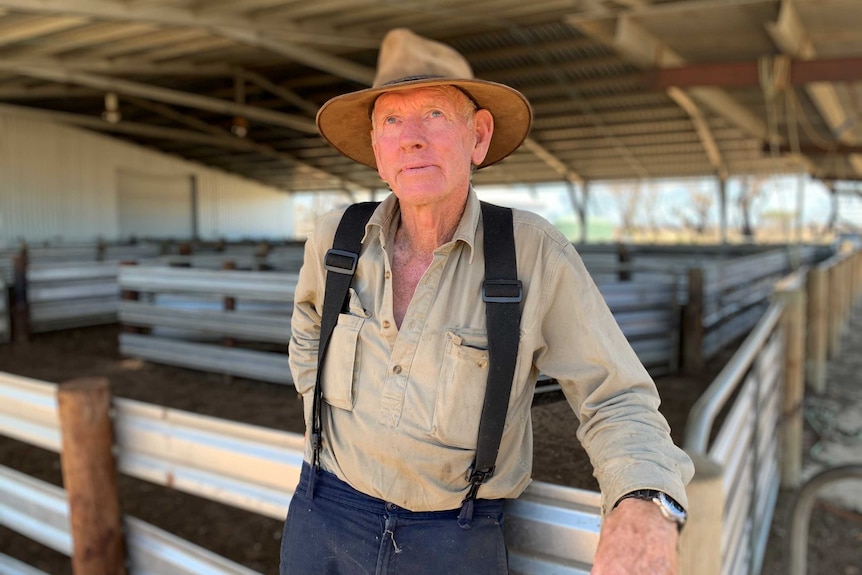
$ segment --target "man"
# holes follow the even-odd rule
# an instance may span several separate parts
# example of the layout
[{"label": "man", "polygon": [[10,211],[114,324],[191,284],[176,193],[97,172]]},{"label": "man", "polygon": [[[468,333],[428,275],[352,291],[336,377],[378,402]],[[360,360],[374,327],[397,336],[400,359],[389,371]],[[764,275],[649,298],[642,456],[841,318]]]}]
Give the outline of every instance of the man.
[{"label": "man", "polygon": [[[489,366],[485,305],[480,294],[485,272],[484,218],[470,182],[471,173],[503,159],[521,145],[529,130],[533,113],[525,97],[510,87],[474,79],[466,59],[450,48],[402,29],[389,32],[382,44],[373,88],[333,98],[320,109],[317,120],[321,134],[341,153],[378,171],[393,193],[375,209],[366,226],[346,307],[338,317],[321,370],[320,449],[307,442],[305,465],[288,514],[282,546],[281,575],[332,574],[499,574],[508,572],[502,532],[502,501],[518,497],[529,484],[532,459],[530,407],[538,373],[557,379],[581,423],[577,436],[589,453],[602,490],[604,519],[593,574],[674,574],[677,538],[692,462],[672,444],[653,383],[624,338],[570,242],[542,218],[526,212],[512,211],[518,275],[523,291],[515,373],[494,474],[479,486],[474,506],[465,476],[473,461]],[[313,407],[326,273],[324,261],[343,213],[322,216],[307,246],[295,296],[290,353],[291,374],[305,402],[307,427],[313,431]]]}]

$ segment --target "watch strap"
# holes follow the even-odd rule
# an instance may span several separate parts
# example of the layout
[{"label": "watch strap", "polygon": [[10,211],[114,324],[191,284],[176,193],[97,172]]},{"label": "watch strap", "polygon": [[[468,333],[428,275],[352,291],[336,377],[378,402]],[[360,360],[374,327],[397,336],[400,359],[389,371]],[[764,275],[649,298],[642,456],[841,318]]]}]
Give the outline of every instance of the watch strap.
[{"label": "watch strap", "polygon": [[614,509],[621,502],[626,499],[632,498],[646,501],[650,501],[656,504],[665,518],[677,524],[679,530],[681,530],[687,519],[687,514],[684,508],[674,499],[662,491],[650,489],[643,489],[633,491],[622,496],[616,503]]}]

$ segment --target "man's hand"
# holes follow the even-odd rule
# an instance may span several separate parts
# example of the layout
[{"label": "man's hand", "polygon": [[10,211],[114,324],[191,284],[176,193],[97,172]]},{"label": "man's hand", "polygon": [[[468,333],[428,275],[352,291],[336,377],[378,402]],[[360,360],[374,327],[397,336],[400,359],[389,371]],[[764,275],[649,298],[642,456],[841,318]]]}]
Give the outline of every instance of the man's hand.
[{"label": "man's hand", "polygon": [[622,500],[615,509],[609,513],[603,522],[591,575],[677,575],[677,553],[678,529],[675,523],[664,518],[656,503],[630,498]]}]

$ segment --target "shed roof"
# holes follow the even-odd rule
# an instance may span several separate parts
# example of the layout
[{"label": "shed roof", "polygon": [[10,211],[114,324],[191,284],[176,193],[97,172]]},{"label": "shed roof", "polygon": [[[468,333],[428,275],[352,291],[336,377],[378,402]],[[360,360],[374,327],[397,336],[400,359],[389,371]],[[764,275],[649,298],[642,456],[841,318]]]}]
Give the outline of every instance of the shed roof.
[{"label": "shed roof", "polygon": [[[507,160],[477,173],[476,183],[524,183],[807,171],[821,179],[861,179],[862,163],[862,1],[851,0],[453,0],[0,0],[0,110],[54,118],[239,174],[287,190],[375,189],[383,186],[375,172],[340,156],[318,136],[313,122],[317,108],[330,97],[371,85],[380,38],[392,27],[405,27],[452,45],[466,56],[478,77],[508,84],[522,91],[534,105],[535,123],[527,143]],[[110,117],[110,94],[117,94],[119,122]]]}]

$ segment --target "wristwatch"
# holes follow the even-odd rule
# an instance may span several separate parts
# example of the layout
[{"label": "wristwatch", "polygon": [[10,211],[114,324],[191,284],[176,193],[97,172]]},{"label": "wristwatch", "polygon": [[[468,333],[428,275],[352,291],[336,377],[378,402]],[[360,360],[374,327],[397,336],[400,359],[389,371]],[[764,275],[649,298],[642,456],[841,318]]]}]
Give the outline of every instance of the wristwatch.
[{"label": "wristwatch", "polygon": [[679,503],[663,492],[656,490],[644,489],[634,491],[627,494],[620,498],[615,506],[625,499],[632,498],[648,501],[651,501],[657,505],[665,518],[676,523],[679,530],[681,530],[685,523],[687,518],[687,513]]}]

